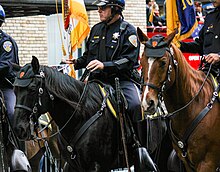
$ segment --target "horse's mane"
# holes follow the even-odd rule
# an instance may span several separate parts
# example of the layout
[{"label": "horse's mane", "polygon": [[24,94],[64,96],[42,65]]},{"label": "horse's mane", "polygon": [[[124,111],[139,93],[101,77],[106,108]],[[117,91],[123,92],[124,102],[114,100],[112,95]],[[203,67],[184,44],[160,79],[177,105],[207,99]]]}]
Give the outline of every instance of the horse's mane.
[{"label": "horse's mane", "polygon": [[[74,108],[76,108],[78,102],[82,94],[83,90],[86,84],[82,82],[77,80],[54,69],[46,66],[42,66],[45,73],[45,85],[49,92],[50,92],[60,99],[64,101]],[[88,84],[87,90],[84,96],[87,100],[87,108],[94,108],[95,102],[94,104],[94,99],[96,100],[99,96],[100,98],[100,93],[97,87],[97,84]]]},{"label": "horse's mane", "polygon": [[[181,75],[182,75],[183,80],[182,84],[186,84],[182,87],[186,89],[184,90],[189,90],[189,94],[192,96],[194,96],[198,91],[204,80],[205,76],[204,72],[200,71],[201,70],[196,70],[190,66],[188,62],[186,60],[183,54],[178,47],[177,47],[173,44],[172,43],[172,47],[174,51],[175,57],[173,57],[177,60],[178,64],[178,74]],[[205,87],[203,89],[202,93],[203,92],[205,94],[210,91],[204,89]],[[190,87],[191,86],[193,87]]]}]

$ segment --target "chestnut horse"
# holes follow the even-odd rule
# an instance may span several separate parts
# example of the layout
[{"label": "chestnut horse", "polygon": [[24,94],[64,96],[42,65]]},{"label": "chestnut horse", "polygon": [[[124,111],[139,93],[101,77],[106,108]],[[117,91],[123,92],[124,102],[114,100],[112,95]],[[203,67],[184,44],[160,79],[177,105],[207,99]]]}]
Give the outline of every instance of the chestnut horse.
[{"label": "chestnut horse", "polygon": [[[62,165],[61,165],[60,154],[60,152],[58,148],[58,143],[57,136],[50,137],[50,136],[55,134],[58,130],[56,123],[53,121],[49,114],[47,114],[50,125],[44,129],[44,130],[37,134],[39,138],[38,140],[34,139],[35,140],[25,141],[25,145],[27,154],[27,157],[29,161],[33,172],[36,172],[40,170],[40,161],[46,150],[47,149],[49,148],[51,152],[51,155],[46,155],[49,156],[53,156],[48,158],[52,158],[52,160],[58,160],[60,163],[57,165],[59,165],[64,166]],[[55,162],[51,162],[47,164],[49,165],[47,166],[51,166],[55,164],[49,164]],[[46,138],[47,139],[42,139],[42,138]],[[47,146],[48,144],[48,148],[46,148]],[[61,167],[56,167],[59,168]],[[46,143],[46,147],[45,145]]]},{"label": "chestnut horse", "polygon": [[195,70],[188,64],[180,50],[171,42],[175,36],[174,32],[166,37],[158,36],[154,37],[149,40],[147,36],[138,28],[138,36],[141,43],[145,45],[141,60],[144,85],[142,97],[142,105],[146,113],[153,114],[159,105],[162,97],[169,113],[166,117],[170,120],[170,132],[174,148],[176,151],[179,158],[183,161],[186,171],[197,171],[201,172],[216,171],[220,166],[220,103],[216,100],[217,96],[218,88],[214,87],[211,79],[204,72]]}]

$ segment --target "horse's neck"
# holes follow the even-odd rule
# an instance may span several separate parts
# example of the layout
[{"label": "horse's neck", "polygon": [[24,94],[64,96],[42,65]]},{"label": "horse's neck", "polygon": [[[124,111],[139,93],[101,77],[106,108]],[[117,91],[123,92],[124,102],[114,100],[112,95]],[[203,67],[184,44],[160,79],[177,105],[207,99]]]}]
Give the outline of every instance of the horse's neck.
[{"label": "horse's neck", "polygon": [[[176,49],[175,58],[178,62],[178,66],[175,70],[175,74],[176,74],[174,83],[170,89],[166,91],[165,96],[165,102],[167,106],[168,112],[172,112],[184,106],[193,99],[193,98],[198,92],[202,84],[205,77],[204,73],[203,72],[194,70],[187,62],[182,54],[182,53],[177,50]],[[194,119],[196,115],[198,115],[200,111],[204,108],[207,103],[208,102],[204,100],[207,95],[207,89],[212,89],[210,88],[210,83],[206,83],[196,99],[187,107],[182,110],[178,113],[176,115],[174,119],[173,120],[178,121],[181,123],[176,122],[176,127],[183,131],[186,126]]]},{"label": "horse's neck", "polygon": [[176,49],[175,48],[174,58],[177,62],[179,64],[175,67],[175,79],[174,83],[171,87],[167,92],[168,93],[170,98],[172,98],[172,103],[175,107],[173,108],[178,108],[175,106],[181,106],[182,104],[186,104],[196,93],[199,88],[198,87],[198,80],[200,80],[201,76],[200,72],[196,71],[190,66],[188,64],[183,55]]},{"label": "horse's neck", "polygon": [[[103,97],[98,96],[93,92],[96,92],[95,88],[91,85],[87,85],[85,91],[85,87],[82,92],[81,90],[80,97],[78,95],[78,98],[73,98],[74,96],[77,97],[74,92],[77,90],[73,90],[72,94],[67,94],[66,97],[61,98],[57,96],[56,96],[50,109],[50,112],[53,118],[59,127],[60,128],[64,126],[63,132],[66,139],[71,138],[82,126],[88,119],[98,111],[98,103],[101,99]],[[94,102],[90,100],[95,99]],[[74,81],[77,82],[79,81]]]}]

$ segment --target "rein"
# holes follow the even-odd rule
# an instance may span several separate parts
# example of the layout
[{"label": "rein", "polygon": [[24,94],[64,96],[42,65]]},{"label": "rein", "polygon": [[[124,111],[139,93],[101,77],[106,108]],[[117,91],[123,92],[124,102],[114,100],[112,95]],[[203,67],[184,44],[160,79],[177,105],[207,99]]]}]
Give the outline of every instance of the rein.
[{"label": "rein", "polygon": [[85,94],[88,84],[88,82],[86,83],[81,96],[78,102],[74,111],[70,117],[67,121],[62,127],[61,129],[57,129],[59,130],[55,133],[47,137],[37,138],[35,139],[39,140],[49,138],[51,138],[57,135],[58,134],[62,133],[61,132],[67,125],[71,120],[76,113],[79,106],[80,105],[83,98]]},{"label": "rein", "polygon": [[211,64],[204,80],[203,81],[202,85],[200,86],[199,90],[196,94],[187,104],[182,107],[178,109],[173,112],[169,113],[166,115],[164,116],[168,118],[169,118],[175,115],[179,112],[188,107],[195,99],[199,94],[201,91],[204,85],[207,80],[211,70],[212,64]]}]

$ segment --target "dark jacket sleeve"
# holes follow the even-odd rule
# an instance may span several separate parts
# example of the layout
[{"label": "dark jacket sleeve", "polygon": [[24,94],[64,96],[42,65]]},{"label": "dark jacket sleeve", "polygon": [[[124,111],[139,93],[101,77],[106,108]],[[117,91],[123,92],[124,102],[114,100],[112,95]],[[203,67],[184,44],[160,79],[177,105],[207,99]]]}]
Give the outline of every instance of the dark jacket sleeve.
[{"label": "dark jacket sleeve", "polygon": [[199,38],[195,38],[197,39],[193,42],[180,42],[180,49],[182,52],[195,53],[200,53],[198,54],[203,55],[203,39],[204,41],[203,35],[204,29],[203,27],[200,31],[199,36]]},{"label": "dark jacket sleeve", "polygon": [[[10,73],[12,69],[12,67],[11,63],[14,63],[14,57],[15,59],[14,54],[15,54],[12,42],[10,42],[12,44],[10,52],[9,49],[7,52],[5,49],[3,46],[4,46],[4,44],[6,41],[5,41],[1,43],[0,48],[0,74],[1,78],[6,77],[6,74],[7,76],[9,72]],[[8,42],[10,41],[7,41]]]},{"label": "dark jacket sleeve", "polygon": [[87,64],[88,50],[88,44],[89,46],[88,42],[90,41],[87,41],[86,44],[86,50],[81,57],[78,58],[76,63],[74,67],[75,67],[76,70],[80,69],[85,68]]},{"label": "dark jacket sleeve", "polygon": [[121,49],[119,53],[119,55],[116,60],[105,62],[104,63],[104,72],[108,72],[124,70],[129,70],[133,68],[133,66],[137,64],[139,53],[140,44],[138,40],[136,40],[137,42],[137,46],[135,46],[129,41],[129,37],[132,35],[135,35],[136,37],[136,33],[134,32],[133,32],[128,35],[126,35],[124,40],[121,44]]}]

